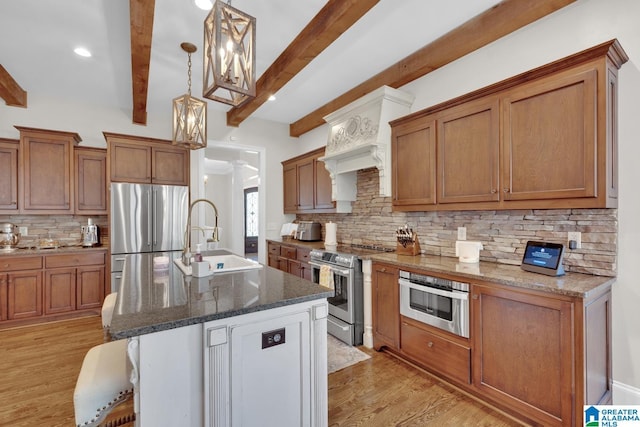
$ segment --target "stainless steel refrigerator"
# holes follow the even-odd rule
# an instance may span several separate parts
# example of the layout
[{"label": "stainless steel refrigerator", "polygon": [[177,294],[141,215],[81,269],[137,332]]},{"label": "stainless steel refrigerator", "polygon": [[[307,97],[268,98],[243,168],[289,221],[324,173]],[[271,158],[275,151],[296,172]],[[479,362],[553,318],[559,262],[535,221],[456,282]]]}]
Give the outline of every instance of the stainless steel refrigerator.
[{"label": "stainless steel refrigerator", "polygon": [[188,187],[180,186],[121,183],[111,183],[110,247],[112,256],[111,261],[112,291],[119,290],[122,269],[127,259],[135,259],[137,263],[141,259],[147,259],[151,267],[155,257],[168,257],[171,261],[179,256],[183,246],[188,213]]}]

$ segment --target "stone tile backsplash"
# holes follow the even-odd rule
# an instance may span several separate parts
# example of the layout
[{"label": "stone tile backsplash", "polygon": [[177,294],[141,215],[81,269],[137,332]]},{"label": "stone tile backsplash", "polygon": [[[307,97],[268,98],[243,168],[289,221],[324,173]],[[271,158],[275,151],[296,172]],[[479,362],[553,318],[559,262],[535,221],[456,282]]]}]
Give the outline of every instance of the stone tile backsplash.
[{"label": "stone tile backsplash", "polygon": [[98,225],[100,233],[100,240],[103,245],[108,242],[108,217],[104,215],[85,216],[65,215],[17,215],[0,215],[0,223],[11,223],[21,227],[28,227],[28,236],[21,236],[18,246],[37,246],[40,240],[44,238],[51,238],[59,241],[61,246],[73,246],[81,243],[81,226],[86,225],[90,217],[94,224]]},{"label": "stone tile backsplash", "polygon": [[566,248],[564,262],[565,270],[605,276],[616,276],[617,258],[617,209],[570,209],[491,211],[409,212],[392,212],[391,198],[378,196],[378,171],[374,168],[358,171],[358,194],[351,214],[297,214],[297,220],[314,220],[323,224],[322,231],[324,237],[324,224],[330,221],[337,223],[337,240],[341,243],[373,244],[395,248],[395,230],[406,224],[418,233],[421,248],[425,254],[455,257],[455,244],[458,227],[466,227],[468,240],[481,241],[484,247],[480,254],[483,261],[520,265],[525,245],[528,240],[539,240],[566,244],[568,231],[581,231],[582,248],[574,250]]}]

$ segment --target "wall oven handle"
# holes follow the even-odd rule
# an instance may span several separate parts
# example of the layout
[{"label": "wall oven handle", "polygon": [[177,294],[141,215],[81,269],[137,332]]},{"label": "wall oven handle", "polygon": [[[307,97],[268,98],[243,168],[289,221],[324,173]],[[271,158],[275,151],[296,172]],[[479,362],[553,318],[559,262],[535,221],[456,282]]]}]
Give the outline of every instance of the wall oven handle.
[{"label": "wall oven handle", "polygon": [[337,273],[343,276],[347,276],[351,273],[347,270],[341,270],[327,264],[323,264],[311,261],[310,260],[309,264],[316,267],[321,267],[325,265],[329,266],[332,272]]},{"label": "wall oven handle", "polygon": [[427,292],[432,294],[439,295],[445,297],[463,300],[468,300],[468,292],[456,292],[446,291],[439,289],[427,286],[415,284],[409,281],[403,279],[399,279],[398,282],[401,286],[405,286],[422,292]]}]

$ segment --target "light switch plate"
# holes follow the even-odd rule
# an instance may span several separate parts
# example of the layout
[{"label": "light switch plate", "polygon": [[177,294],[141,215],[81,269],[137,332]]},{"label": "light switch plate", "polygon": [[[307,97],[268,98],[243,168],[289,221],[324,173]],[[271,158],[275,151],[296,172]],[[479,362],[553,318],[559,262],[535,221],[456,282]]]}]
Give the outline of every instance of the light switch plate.
[{"label": "light switch plate", "polygon": [[458,227],[457,230],[457,240],[466,240],[466,227]]},{"label": "light switch plate", "polygon": [[572,241],[572,240],[576,242],[576,249],[580,249],[581,247],[581,232],[568,232],[568,239],[567,237],[568,242]]},{"label": "light switch plate", "polygon": [[26,227],[22,226],[24,227],[19,227],[19,232],[21,236],[28,236],[28,227]]}]

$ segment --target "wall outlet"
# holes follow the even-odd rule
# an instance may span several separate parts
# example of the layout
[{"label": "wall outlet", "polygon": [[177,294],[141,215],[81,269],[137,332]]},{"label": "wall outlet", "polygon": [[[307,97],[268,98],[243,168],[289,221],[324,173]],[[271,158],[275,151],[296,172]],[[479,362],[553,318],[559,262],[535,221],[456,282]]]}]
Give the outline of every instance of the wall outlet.
[{"label": "wall outlet", "polygon": [[28,227],[19,227],[19,232],[21,236],[28,236]]},{"label": "wall outlet", "polygon": [[581,247],[581,232],[568,232],[568,239],[567,237],[568,242],[573,241],[577,242],[576,243],[575,249],[580,249]]},{"label": "wall outlet", "polygon": [[457,240],[466,240],[466,227],[458,227],[457,230]]}]

